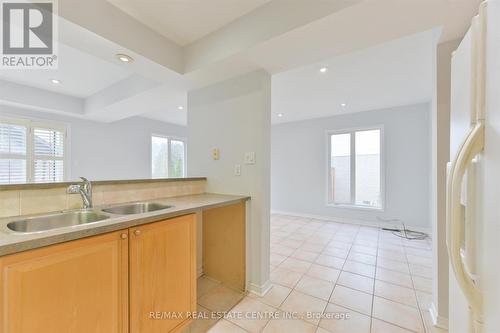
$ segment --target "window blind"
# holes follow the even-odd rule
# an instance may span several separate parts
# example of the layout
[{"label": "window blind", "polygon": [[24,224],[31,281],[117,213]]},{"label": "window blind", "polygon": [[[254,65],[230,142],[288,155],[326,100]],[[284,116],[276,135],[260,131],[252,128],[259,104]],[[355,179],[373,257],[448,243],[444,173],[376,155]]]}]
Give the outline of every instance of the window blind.
[{"label": "window blind", "polygon": [[65,156],[66,130],[63,128],[29,121],[17,120],[0,120],[0,184],[7,184],[37,182],[55,182],[64,181],[65,177]]},{"label": "window blind", "polygon": [[33,132],[34,148],[34,181],[38,183],[41,182],[54,182],[63,181],[64,177],[64,140],[65,133],[61,131],[47,128],[34,128]]},{"label": "window blind", "polygon": [[28,129],[26,126],[6,123],[0,123],[0,184],[26,183],[27,179],[27,137]]}]

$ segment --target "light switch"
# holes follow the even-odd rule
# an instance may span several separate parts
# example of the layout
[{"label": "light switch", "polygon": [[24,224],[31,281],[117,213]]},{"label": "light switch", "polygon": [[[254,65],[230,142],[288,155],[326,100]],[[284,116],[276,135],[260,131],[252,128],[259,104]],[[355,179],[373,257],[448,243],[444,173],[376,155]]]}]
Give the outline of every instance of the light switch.
[{"label": "light switch", "polygon": [[246,152],[244,156],[244,160],[245,164],[255,164],[255,152]]},{"label": "light switch", "polygon": [[236,176],[240,176],[241,174],[241,166],[240,164],[236,164],[234,167],[234,175]]},{"label": "light switch", "polygon": [[213,160],[219,160],[220,156],[220,152],[218,148],[214,148],[212,151],[212,156]]}]

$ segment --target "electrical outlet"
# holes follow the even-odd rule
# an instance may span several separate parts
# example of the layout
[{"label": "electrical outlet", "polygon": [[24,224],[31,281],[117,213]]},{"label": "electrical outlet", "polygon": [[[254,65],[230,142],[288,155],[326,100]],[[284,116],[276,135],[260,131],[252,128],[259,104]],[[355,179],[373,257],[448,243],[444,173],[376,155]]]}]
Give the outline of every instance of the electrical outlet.
[{"label": "electrical outlet", "polygon": [[218,148],[214,148],[212,151],[212,156],[213,160],[219,160],[220,158],[220,152]]},{"label": "electrical outlet", "polygon": [[241,166],[240,164],[236,164],[234,167],[234,175],[237,176],[241,176]]},{"label": "electrical outlet", "polygon": [[244,160],[245,164],[255,164],[255,152],[246,152],[244,156]]}]

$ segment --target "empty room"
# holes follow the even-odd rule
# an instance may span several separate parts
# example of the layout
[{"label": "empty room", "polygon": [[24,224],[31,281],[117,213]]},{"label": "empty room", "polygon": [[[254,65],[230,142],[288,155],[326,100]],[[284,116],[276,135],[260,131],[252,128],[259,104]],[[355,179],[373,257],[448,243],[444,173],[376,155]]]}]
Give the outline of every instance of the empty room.
[{"label": "empty room", "polygon": [[0,0],[0,317],[0,333],[496,333],[500,332],[499,250],[500,142],[500,0]]}]

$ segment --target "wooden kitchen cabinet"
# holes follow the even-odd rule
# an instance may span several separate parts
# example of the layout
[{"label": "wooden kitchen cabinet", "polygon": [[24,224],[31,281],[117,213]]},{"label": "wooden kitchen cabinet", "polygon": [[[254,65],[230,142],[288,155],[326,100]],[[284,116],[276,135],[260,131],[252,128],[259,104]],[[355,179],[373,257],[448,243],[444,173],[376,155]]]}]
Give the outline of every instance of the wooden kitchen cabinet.
[{"label": "wooden kitchen cabinet", "polygon": [[[190,322],[186,314],[196,311],[196,217],[192,214],[114,232],[0,257],[0,333],[128,333],[134,333],[177,332]],[[178,317],[169,319],[166,313],[175,313]]]},{"label": "wooden kitchen cabinet", "polygon": [[68,242],[6,256],[0,258],[0,333],[53,333],[57,332],[80,333],[119,333],[128,332],[128,231],[126,230]]},{"label": "wooden kitchen cabinet", "polygon": [[[177,331],[190,322],[186,315],[196,310],[196,219],[194,214],[135,227],[130,229],[130,248],[130,329],[131,333],[163,333]],[[169,314],[175,316],[168,318]]]}]

